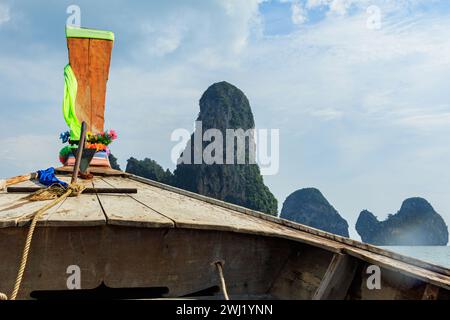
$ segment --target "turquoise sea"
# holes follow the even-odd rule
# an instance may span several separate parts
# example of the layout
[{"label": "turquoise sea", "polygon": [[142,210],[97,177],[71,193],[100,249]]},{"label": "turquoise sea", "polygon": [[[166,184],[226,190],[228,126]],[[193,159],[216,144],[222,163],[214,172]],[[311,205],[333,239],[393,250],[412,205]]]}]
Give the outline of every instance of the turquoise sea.
[{"label": "turquoise sea", "polygon": [[383,248],[395,252],[408,256],[416,258],[427,262],[445,267],[450,269],[450,246],[385,246],[381,248]]}]

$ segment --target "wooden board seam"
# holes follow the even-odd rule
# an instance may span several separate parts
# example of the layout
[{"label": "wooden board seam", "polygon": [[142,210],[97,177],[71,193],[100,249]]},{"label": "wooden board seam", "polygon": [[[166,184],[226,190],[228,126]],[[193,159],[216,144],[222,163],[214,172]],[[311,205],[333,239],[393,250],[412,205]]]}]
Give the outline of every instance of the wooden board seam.
[{"label": "wooden board seam", "polygon": [[[151,210],[169,220],[172,221],[174,228],[177,228],[177,222],[173,219],[165,215],[144,203],[140,201],[136,198],[129,194],[126,195],[135,201]],[[109,185],[113,188],[117,188],[116,187],[104,179],[102,178],[100,178],[103,182]]]}]

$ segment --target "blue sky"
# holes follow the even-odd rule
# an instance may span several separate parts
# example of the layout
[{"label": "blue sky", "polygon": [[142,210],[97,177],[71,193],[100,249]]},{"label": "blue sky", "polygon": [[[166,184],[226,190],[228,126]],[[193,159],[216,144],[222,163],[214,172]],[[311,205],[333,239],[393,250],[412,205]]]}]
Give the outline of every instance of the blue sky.
[{"label": "blue sky", "polygon": [[[249,98],[258,128],[280,129],[281,149],[279,174],[264,178],[281,205],[288,194],[302,187],[318,187],[351,226],[351,236],[359,239],[353,227],[361,210],[368,209],[381,219],[398,210],[403,200],[413,196],[425,197],[450,225],[450,91],[448,87],[450,75],[450,3],[446,1],[404,0],[355,1],[351,0],[263,1],[259,0],[163,1],[134,2],[126,1],[16,1],[0,0],[0,178],[59,164],[56,156],[61,145],[58,136],[66,127],[60,110],[63,91],[63,68],[68,60],[64,32],[67,7],[72,4],[80,5],[82,26],[113,30],[116,36],[107,95],[106,127],[116,129],[121,137],[111,147],[123,167],[129,157],[150,157],[173,170],[170,154],[175,143],[170,141],[170,133],[177,128],[191,129],[199,110],[198,99],[211,83],[225,80],[238,86]],[[375,8],[379,14],[380,28],[367,27]]]}]

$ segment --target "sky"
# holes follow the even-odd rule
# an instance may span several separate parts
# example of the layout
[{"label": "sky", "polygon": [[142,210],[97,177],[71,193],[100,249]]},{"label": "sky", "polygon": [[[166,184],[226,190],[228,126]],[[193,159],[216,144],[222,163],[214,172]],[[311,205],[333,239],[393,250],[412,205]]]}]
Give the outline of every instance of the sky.
[{"label": "sky", "polygon": [[371,211],[381,220],[398,211],[405,198],[418,196],[426,198],[450,226],[450,89],[450,5],[449,1],[429,0],[248,0],[98,1],[20,1],[0,0],[0,177],[7,177],[58,165],[59,134],[67,129],[61,111],[64,84],[63,69],[68,60],[64,28],[68,17],[67,6],[75,4],[81,8],[81,26],[115,31],[116,35],[107,92],[106,128],[114,128],[120,136],[110,147],[124,169],[128,157],[150,157],[166,168],[174,169],[170,153],[176,143],[170,140],[171,133],[178,128],[192,129],[199,110],[198,102],[203,92],[213,83],[226,80],[240,88],[250,100],[257,128],[280,129],[280,169],[276,175],[265,176],[264,180],[278,200],[280,209],[285,198],[297,189],[316,186],[349,223],[351,238],[360,239],[354,228],[359,213],[364,209]]}]

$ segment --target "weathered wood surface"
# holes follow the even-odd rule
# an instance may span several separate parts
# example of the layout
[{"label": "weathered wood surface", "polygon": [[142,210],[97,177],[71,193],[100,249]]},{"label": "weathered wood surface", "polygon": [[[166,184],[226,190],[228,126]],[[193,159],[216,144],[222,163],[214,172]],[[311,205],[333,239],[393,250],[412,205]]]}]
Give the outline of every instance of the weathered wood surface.
[{"label": "weathered wood surface", "polygon": [[358,261],[352,257],[342,254],[334,254],[326,272],[318,288],[313,297],[313,300],[344,300],[354,277],[357,267]]},{"label": "weathered wood surface", "polygon": [[[24,220],[26,222],[30,221],[30,215],[44,206],[50,202],[50,201],[31,202],[25,199],[23,194],[12,194],[2,193],[0,196],[0,228],[4,228],[18,226],[20,220]],[[48,215],[51,210],[44,215],[44,219],[47,214]]]},{"label": "weathered wood surface", "polygon": [[121,187],[128,187],[134,184],[138,189],[138,194],[133,196],[139,201],[145,204],[154,210],[166,216],[175,222],[176,227],[242,232],[279,237],[298,241],[335,252],[345,252],[355,257],[387,268],[394,269],[406,275],[417,277],[422,280],[450,289],[450,277],[436,272],[382,255],[364,250],[347,244],[334,241],[298,230],[294,230],[273,222],[259,219],[256,217],[206,203],[200,200],[184,196],[168,190],[164,190],[153,186],[114,177],[108,177],[103,180],[112,186]]},{"label": "weathered wood surface", "polygon": [[342,243],[357,248],[384,256],[429,270],[438,273],[446,275],[450,277],[450,269],[414,258],[371,245],[330,233],[291,221],[272,216],[243,207],[216,199],[180,189],[138,176],[130,175],[129,178],[133,180],[165,190],[171,191],[181,195],[200,200],[214,205],[232,210],[241,213],[258,218],[260,220],[270,221],[290,229],[302,231],[310,235],[316,235],[323,239],[333,240],[334,243]]},{"label": "weathered wood surface", "polygon": [[75,184],[77,182],[79,173],[80,173],[80,166],[81,160],[85,146],[86,140],[87,129],[87,125],[85,121],[81,121],[81,129],[80,138],[76,152],[75,159],[74,168],[72,173],[71,184]]},{"label": "weathered wood surface", "polygon": [[269,293],[276,299],[311,300],[313,296],[320,284],[326,272],[328,264],[332,257],[333,253],[310,246],[298,243],[297,250],[293,250],[290,255],[285,261],[283,267],[273,280]]},{"label": "weathered wood surface", "polygon": [[422,300],[437,300],[439,295],[439,287],[429,284],[427,284],[424,291],[422,298]]},{"label": "weathered wood surface", "polygon": [[[126,177],[130,175],[126,173],[125,172],[106,167],[102,167],[90,166],[88,169],[89,172],[95,175],[102,176],[115,176]],[[73,171],[73,166],[65,166],[61,167],[55,168],[55,172],[58,174],[71,174]]]},{"label": "weathered wood surface", "polygon": [[[96,187],[97,188],[92,187],[88,187],[83,190],[83,194],[95,194],[99,193],[104,194],[133,194],[137,193],[137,189],[135,188],[114,188],[108,187],[104,188]],[[45,189],[45,187],[40,187],[36,186],[34,187],[8,187],[7,190],[8,193],[32,193],[41,190]]]},{"label": "weathered wood surface", "polygon": [[[121,194],[112,195],[98,194],[98,198],[100,202],[108,221],[108,224],[125,226],[144,227],[153,227],[157,228],[174,227],[173,221],[162,215],[128,195],[119,195]],[[98,188],[115,188],[98,177],[93,180],[93,187]]]},{"label": "weathered wood surface", "polygon": [[[98,226],[106,224],[106,218],[96,195],[82,194],[76,197],[69,197],[55,210],[51,212],[38,222],[38,226],[58,226],[62,227],[75,226]],[[89,180],[83,180],[79,179],[78,183],[84,184],[87,187],[92,187],[92,182]],[[66,183],[70,183],[70,176],[59,176],[58,178]]]},{"label": "weathered wood surface", "polygon": [[[412,277],[404,274],[396,270],[380,267],[379,279],[375,280],[374,270],[370,268],[374,263],[362,262],[359,266],[354,280],[348,293],[347,298],[351,300],[358,300],[362,299],[369,300],[421,300],[426,283],[423,282],[416,277]],[[374,281],[379,281],[379,287],[372,287],[376,282]]]},{"label": "weathered wood surface", "polygon": [[[106,220],[96,195],[82,195],[78,197],[70,197],[57,206],[50,209],[46,212],[38,222],[38,226],[92,226],[105,224]],[[26,194],[20,194],[0,193],[0,228],[28,225],[32,218],[33,213],[40,209],[52,201],[50,200],[33,202],[25,199]],[[37,182],[30,180],[17,184],[18,187],[30,187],[35,186],[44,187]],[[59,177],[62,181],[69,182],[71,177]],[[86,182],[78,181],[92,186],[91,182]]]},{"label": "weathered wood surface", "polygon": [[45,187],[44,185],[40,184],[38,180],[27,180],[18,183],[13,186],[16,187],[38,187],[42,188]]},{"label": "weathered wood surface", "polygon": [[224,208],[212,205],[203,201],[181,195],[176,193],[140,183],[127,179],[122,179],[114,177],[102,178],[108,184],[115,187],[127,187],[134,186],[138,188],[138,193],[135,195],[131,195],[133,198],[174,221],[176,227],[181,228],[186,228],[216,230],[225,231],[242,232],[267,236],[275,236],[283,238],[306,242],[331,251],[339,252],[340,248],[335,242],[302,232],[293,230],[268,221],[263,220]]},{"label": "weathered wood surface", "polygon": [[78,88],[76,100],[76,111],[79,121],[85,121],[88,126],[88,130],[97,133],[103,131],[104,127],[105,97],[106,99],[106,86],[108,78],[113,42],[108,40],[73,38],[68,38],[67,41],[69,53],[69,61],[78,82]]},{"label": "weathered wood surface", "polygon": [[401,273],[403,275],[419,279],[425,282],[450,290],[450,277],[418,266],[401,261],[354,247],[348,246],[343,249],[343,253],[345,253],[359,259],[378,266]]},{"label": "weathered wood surface", "polygon": [[[50,212],[38,222],[38,226],[57,226],[61,227],[78,226],[82,227],[97,226],[106,224],[106,220],[102,209],[96,195],[83,195],[76,197],[69,197],[58,207],[54,211]],[[83,207],[83,211],[79,209]]]},{"label": "weathered wood surface", "polygon": [[[228,289],[230,295],[257,295],[266,294],[274,277],[278,274],[284,262],[296,245],[286,240],[232,233],[183,229],[137,228],[130,227],[104,226],[85,228],[37,228],[22,287],[19,293],[19,298],[29,298],[30,291],[43,290],[67,290],[68,266],[77,265],[81,270],[81,289],[94,289],[102,283],[111,288],[130,288],[165,287],[169,288],[168,297],[178,297],[192,294],[220,284],[217,272],[211,263],[218,260],[225,261],[224,272]],[[0,265],[0,291],[10,293],[13,287],[25,236],[27,230],[22,228],[0,229],[0,250],[3,259]]]},{"label": "weathered wood surface", "polygon": [[4,186],[2,185],[0,185],[0,190],[1,190],[5,187],[6,187],[17,184],[21,182],[27,181],[31,179],[36,177],[38,175],[35,173],[29,173],[31,174],[22,175],[9,178],[5,180],[4,181]]},{"label": "weathered wood surface", "polygon": [[[25,199],[26,194],[10,194],[3,190],[0,194],[0,228],[14,227],[28,222],[31,220],[30,216],[35,212],[50,202],[50,201],[31,202]],[[27,187],[37,187],[35,186],[44,187],[35,180],[26,180],[16,184],[14,186]],[[52,208],[42,217],[45,218],[56,208]]]},{"label": "weathered wood surface", "polygon": [[[401,259],[396,259],[397,255],[391,255],[380,248],[378,252],[372,250],[368,250],[365,245],[352,240],[341,241],[316,233],[313,228],[310,233],[308,227],[303,226],[299,229],[295,224],[288,225],[276,218],[262,218],[253,212],[249,213],[233,209],[233,204],[228,207],[214,204],[211,200],[205,201],[203,196],[191,196],[187,191],[185,195],[175,188],[163,187],[153,184],[148,184],[124,178],[109,176],[107,177],[96,177],[93,182],[85,181],[89,187],[123,188],[137,188],[139,193],[132,195],[82,195],[76,198],[69,198],[58,207],[53,208],[46,213],[38,225],[53,226],[91,226],[108,224],[115,225],[156,228],[177,228],[228,231],[287,239],[310,245],[315,248],[321,248],[330,252],[347,254],[353,257],[379,266],[448,290],[450,289],[450,278],[446,273],[448,269],[431,265],[401,256]],[[29,219],[20,220],[24,215],[29,214],[45,205],[45,202],[31,203],[22,199],[24,195],[14,195],[0,192],[0,227],[20,226],[28,223]],[[19,186],[36,185],[32,180],[17,185]],[[65,176],[61,179],[70,180],[69,176]]]},{"label": "weathered wood surface", "polygon": [[[84,288],[95,288],[100,285],[99,272],[103,267],[99,258],[100,251],[98,246],[104,236],[101,227],[75,228],[46,228],[38,227],[35,231],[22,284],[19,293],[18,299],[30,299],[29,292],[36,290],[67,290],[66,282],[68,277],[67,268],[71,265],[78,265],[81,269],[81,281]],[[10,295],[13,288],[23,250],[28,228],[2,228],[0,232],[0,250],[1,254],[0,273],[0,291]]]}]

